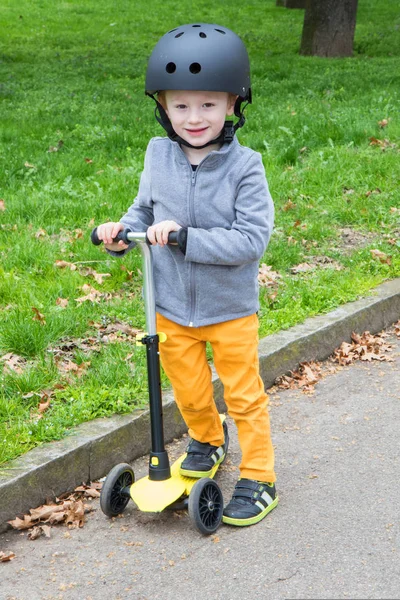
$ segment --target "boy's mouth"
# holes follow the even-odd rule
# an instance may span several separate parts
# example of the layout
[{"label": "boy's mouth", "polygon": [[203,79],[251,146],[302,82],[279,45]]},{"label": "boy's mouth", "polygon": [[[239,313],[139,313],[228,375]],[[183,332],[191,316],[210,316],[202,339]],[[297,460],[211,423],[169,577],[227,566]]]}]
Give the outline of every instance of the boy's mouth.
[{"label": "boy's mouth", "polygon": [[205,128],[193,129],[186,129],[187,132],[191,135],[198,136],[200,135],[207,130],[207,127],[203,127]]}]

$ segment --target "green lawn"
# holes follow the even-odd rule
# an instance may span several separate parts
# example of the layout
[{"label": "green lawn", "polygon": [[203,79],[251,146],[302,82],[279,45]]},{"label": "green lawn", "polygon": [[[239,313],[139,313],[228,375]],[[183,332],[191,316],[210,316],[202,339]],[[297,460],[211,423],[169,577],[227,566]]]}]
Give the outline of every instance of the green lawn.
[{"label": "green lawn", "polygon": [[[352,59],[334,60],[298,56],[304,11],[276,8],[274,0],[218,2],[165,2],[86,0],[19,2],[5,0],[0,7],[0,351],[2,376],[0,398],[0,464],[43,442],[64,436],[75,424],[100,416],[129,411],[146,403],[146,374],[143,350],[133,344],[134,336],[127,326],[140,329],[144,326],[139,256],[136,251],[119,262],[88,242],[93,225],[109,219],[117,221],[134,199],[148,139],[161,133],[153,115],[153,104],[143,94],[146,60],[160,35],[180,24],[199,21],[220,23],[235,30],[245,40],[251,59],[254,102],[247,110],[248,121],[238,138],[262,154],[276,208],[276,229],[262,262],[272,268],[271,286],[261,288],[260,334],[268,335],[361,296],[383,281],[400,275],[400,117],[400,1],[360,0],[355,40],[355,55]],[[61,268],[56,265],[58,260],[69,264]],[[108,274],[97,282],[96,273]]]}]

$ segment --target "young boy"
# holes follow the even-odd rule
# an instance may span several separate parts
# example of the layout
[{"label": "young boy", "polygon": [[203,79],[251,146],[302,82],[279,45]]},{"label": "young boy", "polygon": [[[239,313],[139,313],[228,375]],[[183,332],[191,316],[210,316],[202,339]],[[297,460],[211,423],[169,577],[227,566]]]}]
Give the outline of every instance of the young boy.
[{"label": "young boy", "polygon": [[[214,465],[225,459],[224,432],[213,398],[211,371],[206,359],[206,342],[211,343],[215,366],[224,386],[224,395],[228,410],[237,425],[242,458],[240,475],[231,500],[224,509],[223,521],[233,525],[251,525],[265,517],[279,502],[275,488],[274,457],[267,406],[268,399],[258,371],[258,266],[269,240],[273,225],[273,207],[260,154],[240,145],[234,133],[244,122],[242,103],[251,101],[249,60],[245,46],[238,36],[227,28],[208,24],[190,24],[173,29],[161,38],[150,56],[146,77],[146,93],[157,102],[156,117],[169,136],[150,140],[136,200],[119,223],[106,223],[98,227],[98,235],[112,254],[122,255],[133,246],[112,241],[125,226],[135,231],[146,231],[152,245],[158,330],[167,334],[167,340],[160,347],[161,362],[173,388],[176,401],[192,437],[180,473],[193,477],[208,477]],[[178,246],[167,245],[168,233],[178,231]],[[224,118],[234,114],[240,119],[236,124]]]}]

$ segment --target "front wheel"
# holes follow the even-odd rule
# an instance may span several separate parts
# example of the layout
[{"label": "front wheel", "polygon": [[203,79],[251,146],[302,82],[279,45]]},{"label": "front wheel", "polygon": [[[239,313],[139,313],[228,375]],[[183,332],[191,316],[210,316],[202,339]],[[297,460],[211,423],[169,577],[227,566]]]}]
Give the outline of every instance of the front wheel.
[{"label": "front wheel", "polygon": [[130,497],[129,491],[130,487],[135,481],[134,473],[130,465],[125,463],[121,463],[112,468],[107,476],[102,487],[100,497],[100,507],[104,514],[109,517],[114,517],[122,513],[129,501]]},{"label": "front wheel", "polygon": [[223,498],[222,493],[218,485],[213,479],[207,478],[202,478],[195,483],[189,495],[188,510],[190,519],[195,528],[203,535],[209,535],[215,533],[222,520],[223,506]]}]

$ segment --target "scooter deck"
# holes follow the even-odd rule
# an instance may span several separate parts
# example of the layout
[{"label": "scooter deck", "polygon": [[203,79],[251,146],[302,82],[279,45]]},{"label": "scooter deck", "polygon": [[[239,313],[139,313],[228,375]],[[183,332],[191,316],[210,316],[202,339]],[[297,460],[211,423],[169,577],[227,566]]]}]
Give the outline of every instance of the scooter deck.
[{"label": "scooter deck", "polygon": [[[161,512],[166,508],[181,498],[189,495],[192,488],[199,479],[180,475],[180,465],[186,456],[186,452],[174,462],[171,467],[171,477],[163,481],[156,481],[150,480],[148,476],[143,478],[131,485],[130,494],[132,499],[141,511],[146,512]],[[216,465],[213,469],[209,477],[213,478],[220,465]]]}]

